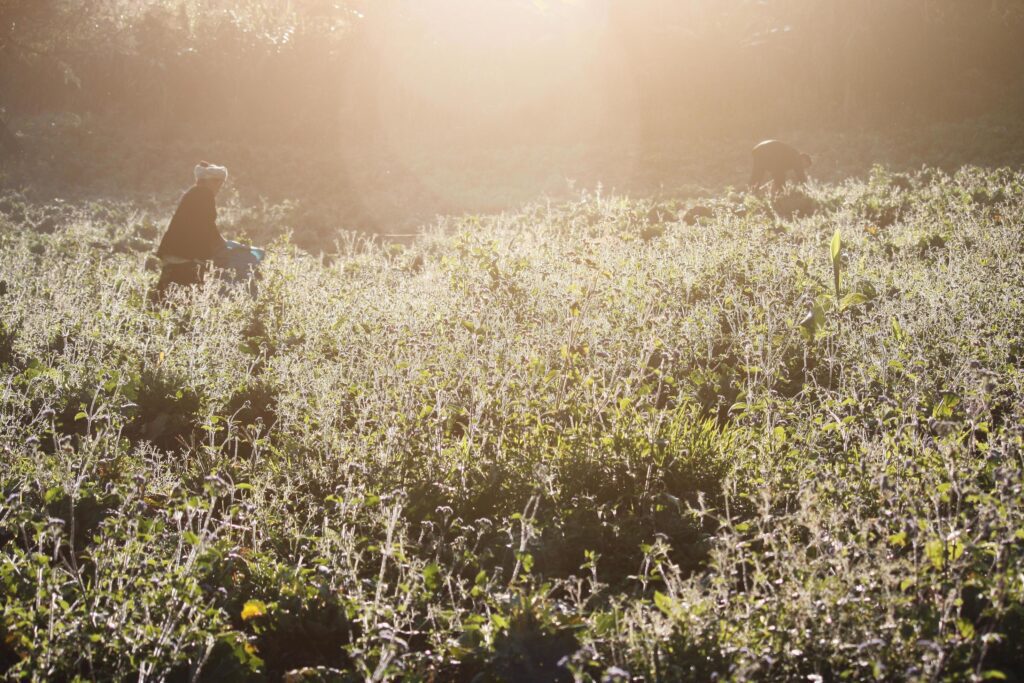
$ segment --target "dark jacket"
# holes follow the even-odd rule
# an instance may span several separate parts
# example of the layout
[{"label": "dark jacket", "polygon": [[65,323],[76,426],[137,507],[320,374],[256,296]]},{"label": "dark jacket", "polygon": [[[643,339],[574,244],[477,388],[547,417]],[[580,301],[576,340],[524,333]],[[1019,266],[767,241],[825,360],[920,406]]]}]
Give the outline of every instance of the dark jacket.
[{"label": "dark jacket", "polygon": [[791,171],[799,181],[806,181],[805,162],[800,152],[792,146],[777,140],[767,140],[755,146],[752,151],[753,169],[750,184],[757,185],[764,179],[770,176],[775,184],[780,187],[783,183],[786,175]]},{"label": "dark jacket", "polygon": [[198,183],[187,190],[183,195],[157,251],[157,256],[162,258],[169,256],[185,259],[210,259],[225,248],[225,243],[216,226],[217,213],[213,191],[204,185]]}]

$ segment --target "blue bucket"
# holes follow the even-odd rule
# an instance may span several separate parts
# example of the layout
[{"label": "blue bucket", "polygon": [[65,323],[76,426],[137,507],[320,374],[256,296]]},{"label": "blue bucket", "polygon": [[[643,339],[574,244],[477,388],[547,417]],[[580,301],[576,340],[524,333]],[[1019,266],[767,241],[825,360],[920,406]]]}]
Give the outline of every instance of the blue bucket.
[{"label": "blue bucket", "polygon": [[250,274],[255,275],[261,262],[265,256],[265,250],[229,240],[225,240],[226,253],[214,261],[217,266],[230,272],[232,278],[237,281],[249,278]]}]

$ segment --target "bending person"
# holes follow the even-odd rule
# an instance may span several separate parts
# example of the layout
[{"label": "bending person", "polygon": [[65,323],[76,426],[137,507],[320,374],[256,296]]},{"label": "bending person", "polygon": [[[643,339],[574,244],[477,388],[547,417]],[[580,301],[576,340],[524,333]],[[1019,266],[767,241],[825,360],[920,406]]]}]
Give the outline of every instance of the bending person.
[{"label": "bending person", "polygon": [[800,152],[789,144],[775,140],[766,140],[755,146],[752,151],[753,168],[749,186],[752,191],[759,190],[769,176],[772,181],[772,192],[777,193],[783,189],[787,175],[792,173],[798,182],[802,183],[807,181],[806,169],[812,164],[811,156]]},{"label": "bending person", "polygon": [[157,286],[157,296],[163,296],[170,284],[189,285],[202,282],[211,260],[223,257],[227,250],[226,242],[221,236],[216,226],[217,214],[215,197],[227,178],[227,168],[202,161],[194,169],[195,184],[184,193],[156,252],[163,265],[160,279]]}]

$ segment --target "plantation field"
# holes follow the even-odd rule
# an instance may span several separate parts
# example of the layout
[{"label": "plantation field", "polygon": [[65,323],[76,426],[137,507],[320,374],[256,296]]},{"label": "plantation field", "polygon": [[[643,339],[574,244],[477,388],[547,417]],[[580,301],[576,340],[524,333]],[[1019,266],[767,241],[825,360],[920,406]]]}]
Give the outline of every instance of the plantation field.
[{"label": "plantation field", "polygon": [[[106,200],[35,203],[12,191],[0,196],[0,667],[12,680],[421,680],[426,681],[841,680],[1019,680],[1024,666],[1024,386],[1024,173],[976,168],[896,174],[877,167],[867,179],[815,185],[773,201],[737,192],[704,202],[708,216],[693,224],[681,219],[693,202],[631,199],[588,192],[566,203],[530,205],[515,213],[443,219],[407,247],[349,238],[331,258],[314,258],[282,239],[270,245],[258,297],[213,280],[158,307],[147,300],[156,278],[150,259],[170,208]],[[274,210],[267,207],[229,216],[225,237],[252,235]]]}]

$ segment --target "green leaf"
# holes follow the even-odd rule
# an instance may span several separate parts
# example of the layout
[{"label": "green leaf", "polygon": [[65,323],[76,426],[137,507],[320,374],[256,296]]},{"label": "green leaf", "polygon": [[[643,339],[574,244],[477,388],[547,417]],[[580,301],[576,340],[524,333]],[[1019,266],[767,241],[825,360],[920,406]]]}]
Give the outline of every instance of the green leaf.
[{"label": "green leaf", "polygon": [[860,292],[853,292],[843,297],[840,303],[840,309],[841,311],[851,307],[863,304],[869,301],[869,298]]},{"label": "green leaf", "polygon": [[776,443],[780,444],[780,445],[785,443],[787,439],[787,434],[785,428],[781,426],[776,426],[773,430],[773,437]]},{"label": "green leaf", "polygon": [[48,489],[44,494],[44,503],[49,504],[59,497],[63,490],[58,486]]},{"label": "green leaf", "polygon": [[958,619],[956,623],[958,631],[963,639],[968,640],[972,640],[976,634],[975,626],[969,621],[962,619]]},{"label": "green leaf", "polygon": [[818,331],[824,328],[826,320],[826,312],[821,303],[815,302],[812,308],[800,322],[801,332],[808,341],[812,340]]},{"label": "green leaf", "polygon": [[964,544],[955,538],[947,542],[940,540],[929,541],[925,547],[925,554],[935,568],[940,570],[949,563],[957,560],[964,554]]},{"label": "green leaf", "polygon": [[960,397],[951,392],[943,392],[941,399],[933,408],[932,412],[932,416],[937,419],[945,419],[953,417],[955,408],[961,403]]},{"label": "green leaf", "polygon": [[842,245],[840,229],[836,229],[832,238],[830,248],[831,262],[836,263],[840,256]]},{"label": "green leaf", "polygon": [[474,585],[470,592],[473,597],[478,597],[482,595],[486,588],[487,578],[487,574],[485,570],[480,570],[477,574],[474,581]]},{"label": "green leaf", "polygon": [[441,586],[441,573],[439,565],[435,563],[430,563],[423,568],[423,576],[424,584],[429,591],[434,592]]},{"label": "green leaf", "polygon": [[941,540],[931,540],[925,546],[925,554],[935,568],[941,570],[945,564],[944,545]]},{"label": "green leaf", "polygon": [[842,243],[839,229],[837,229],[832,239],[830,252],[833,269],[834,290],[834,294],[837,300],[840,298],[841,278],[841,263],[840,256],[842,247]]},{"label": "green leaf", "polygon": [[674,598],[655,590],[654,599],[655,606],[665,615],[671,617],[675,616],[679,611],[679,606]]}]

